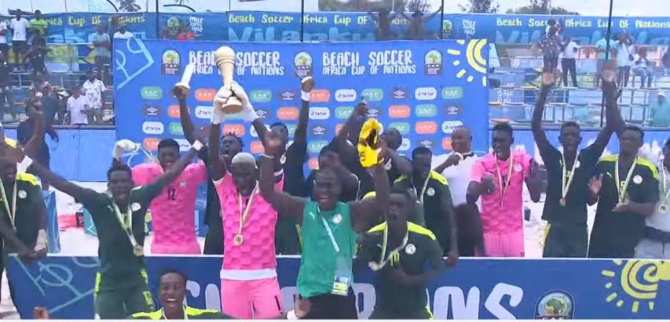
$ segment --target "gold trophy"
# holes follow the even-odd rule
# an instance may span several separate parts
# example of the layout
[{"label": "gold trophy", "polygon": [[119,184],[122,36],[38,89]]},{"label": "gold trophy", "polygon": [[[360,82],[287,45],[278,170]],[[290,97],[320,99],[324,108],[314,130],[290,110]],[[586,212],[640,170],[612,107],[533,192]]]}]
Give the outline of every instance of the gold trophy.
[{"label": "gold trophy", "polygon": [[190,94],[190,80],[194,72],[195,66],[194,64],[188,64],[185,69],[180,82],[176,83],[175,87],[185,96],[191,95]]},{"label": "gold trophy", "polygon": [[[225,89],[231,90],[233,80],[233,76],[235,61],[235,54],[232,48],[226,46],[222,46],[216,50],[215,55],[216,59],[216,63],[221,73]],[[231,96],[227,100],[219,97],[215,97],[214,102],[214,107],[222,110],[224,114],[236,114],[242,110],[242,105],[239,99],[235,96]]]}]

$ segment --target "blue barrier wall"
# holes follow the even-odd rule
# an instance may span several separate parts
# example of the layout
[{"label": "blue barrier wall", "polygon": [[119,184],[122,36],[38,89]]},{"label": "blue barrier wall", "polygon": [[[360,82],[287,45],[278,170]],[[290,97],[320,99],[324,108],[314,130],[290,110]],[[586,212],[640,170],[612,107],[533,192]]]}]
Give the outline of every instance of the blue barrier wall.
[{"label": "blue barrier wall", "polygon": [[[51,153],[51,168],[68,180],[90,182],[106,182],[106,172],[111,163],[111,155],[115,140],[115,130],[82,130],[62,129],[58,131],[60,138],[60,142],[52,142],[47,135],[47,140]],[[670,131],[645,131],[645,145],[643,149],[650,151],[655,155],[659,154],[664,143],[670,137]],[[522,149],[528,152],[540,161],[540,157],[535,147],[533,138],[530,130],[516,130],[515,135],[515,144],[517,149]],[[594,130],[583,130],[583,146],[594,141],[598,132]],[[614,136],[607,147],[606,154],[618,153],[618,141]],[[552,143],[558,144],[558,130],[546,130],[547,136]],[[16,131],[12,129],[5,129],[6,136],[16,138]],[[441,139],[443,135],[436,135],[436,140]],[[409,149],[416,147],[410,145]]]}]

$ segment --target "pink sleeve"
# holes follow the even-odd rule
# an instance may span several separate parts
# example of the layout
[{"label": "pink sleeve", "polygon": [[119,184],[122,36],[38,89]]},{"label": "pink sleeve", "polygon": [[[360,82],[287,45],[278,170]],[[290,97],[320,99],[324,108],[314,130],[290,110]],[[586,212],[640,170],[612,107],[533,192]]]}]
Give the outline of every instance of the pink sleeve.
[{"label": "pink sleeve", "polygon": [[276,192],[277,191],[282,191],[284,186],[284,182],[285,176],[284,174],[281,175],[281,179],[278,183],[277,181],[274,186]]},{"label": "pink sleeve", "polygon": [[145,164],[141,164],[132,168],[132,174],[133,182],[138,186],[142,186],[148,184],[150,168]]},{"label": "pink sleeve", "polygon": [[523,173],[524,177],[529,177],[532,165],[532,159],[529,154],[525,153],[524,152],[521,156],[521,160],[523,168]]},{"label": "pink sleeve", "polygon": [[482,159],[480,157],[473,165],[471,171],[470,180],[474,182],[481,182],[482,177],[485,172],[483,165]]},{"label": "pink sleeve", "polygon": [[187,167],[186,171],[188,171],[189,175],[189,179],[193,181],[195,185],[198,185],[206,181],[208,177],[207,176],[208,172],[207,171],[207,167],[201,162],[197,162],[199,163],[192,164]]},{"label": "pink sleeve", "polygon": [[213,180],[213,183],[217,192],[219,195],[224,191],[231,188],[232,187],[234,187],[234,183],[232,179],[232,175],[230,173],[226,172],[223,178],[219,180]]}]

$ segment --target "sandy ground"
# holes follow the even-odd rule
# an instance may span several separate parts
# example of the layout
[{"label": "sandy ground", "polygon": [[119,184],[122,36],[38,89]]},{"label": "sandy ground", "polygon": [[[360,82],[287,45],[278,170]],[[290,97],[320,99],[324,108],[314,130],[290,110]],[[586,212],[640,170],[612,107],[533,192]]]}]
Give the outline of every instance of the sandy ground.
[{"label": "sandy ground", "polygon": [[[531,211],[531,216],[530,220],[525,222],[524,228],[525,236],[525,249],[527,258],[542,258],[542,240],[544,232],[545,223],[541,218],[542,210],[544,205],[543,201],[539,203],[534,203],[530,201],[527,195],[525,197],[525,204]],[[98,241],[96,237],[85,235],[83,229],[70,229],[69,231],[60,231],[61,247],[61,254],[75,256],[97,256]],[[11,302],[6,277],[3,276],[2,283],[2,297],[0,307],[0,317],[6,319],[19,318]],[[58,214],[74,214],[79,207],[70,196],[57,191],[57,202]],[[94,189],[98,191],[105,191],[105,183],[79,183],[83,186]],[[595,213],[595,206],[589,209],[589,227],[591,227]],[[201,247],[205,239],[200,239]],[[146,244],[150,243],[150,236]]]}]

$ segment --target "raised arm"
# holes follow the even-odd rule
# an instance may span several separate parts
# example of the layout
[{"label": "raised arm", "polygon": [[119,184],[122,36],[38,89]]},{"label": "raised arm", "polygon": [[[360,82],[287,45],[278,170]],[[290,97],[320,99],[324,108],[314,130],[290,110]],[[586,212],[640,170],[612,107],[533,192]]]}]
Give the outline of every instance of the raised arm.
[{"label": "raised arm", "polygon": [[610,130],[616,133],[620,140],[626,125],[626,124],[619,110],[617,102],[621,92],[617,90],[616,85],[614,81],[616,74],[613,70],[603,70],[603,77],[602,87],[605,98],[606,116],[607,125],[610,126]]},{"label": "raised arm", "polygon": [[[352,113],[348,119],[337,134],[335,138],[336,143],[338,151],[342,159],[348,159],[348,155],[358,155],[358,151],[357,151],[355,146],[349,143],[349,135],[354,123],[360,118],[366,116],[367,112],[367,104],[364,102],[360,102],[357,106]],[[354,144],[357,142],[353,142]]]},{"label": "raised arm", "polygon": [[295,146],[300,149],[306,153],[307,139],[307,128],[309,119],[310,93],[313,88],[315,83],[312,77],[306,77],[301,80],[301,107],[299,115],[298,123],[295,131],[293,143],[291,146]]},{"label": "raised arm", "polygon": [[412,172],[412,166],[410,161],[408,158],[401,156],[395,151],[389,148],[386,153],[387,153],[387,157],[391,159],[392,165],[394,167],[397,169],[400,175],[405,175],[411,178]]},{"label": "raised arm", "polygon": [[44,135],[46,130],[43,115],[41,111],[41,103],[39,98],[32,103],[32,107],[28,108],[27,111],[30,115],[30,116],[34,118],[35,122],[34,134],[33,135],[24,146],[24,150],[27,155],[37,155],[37,154],[44,143]]},{"label": "raised arm", "polygon": [[368,223],[378,218],[379,214],[383,214],[386,215],[390,201],[390,188],[388,176],[383,164],[383,162],[381,162],[368,169],[372,175],[376,194],[375,197],[363,199],[364,200],[350,202],[352,225],[356,231],[361,232],[368,226]]},{"label": "raised arm", "polygon": [[174,163],[160,176],[154,181],[145,186],[148,198],[153,199],[160,194],[165,187],[176,179],[190,163],[204,146],[202,142],[196,140],[188,152],[184,154]]},{"label": "raised arm", "polygon": [[552,73],[543,73],[542,78],[542,83],[532,116],[531,127],[533,136],[537,146],[543,159],[549,158],[549,152],[552,147],[547,138],[544,130],[542,127],[542,120],[547,96],[554,81],[554,77]]},{"label": "raised arm", "polygon": [[191,118],[186,102],[186,95],[179,87],[175,86],[173,90],[173,94],[178,101],[179,105],[180,119],[185,138],[187,139],[190,144],[194,144],[197,138],[196,135],[195,127]]},{"label": "raised arm", "polygon": [[[208,141],[208,155],[210,176],[213,181],[217,181],[222,179],[226,172],[225,165],[221,162],[219,154],[221,130],[221,124],[225,118],[225,113],[214,105]],[[226,100],[232,96],[232,92],[223,88],[216,94],[221,100]]]},{"label": "raised arm", "polygon": [[261,193],[265,200],[269,202],[278,213],[286,214],[298,217],[299,224],[302,224],[302,215],[306,201],[307,200],[292,196],[282,191],[275,190],[275,177],[273,164],[279,153],[280,148],[283,143],[276,133],[269,132],[264,141],[265,154],[261,156],[259,187]]}]

